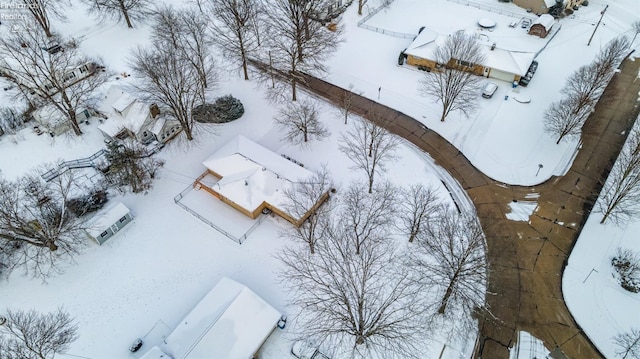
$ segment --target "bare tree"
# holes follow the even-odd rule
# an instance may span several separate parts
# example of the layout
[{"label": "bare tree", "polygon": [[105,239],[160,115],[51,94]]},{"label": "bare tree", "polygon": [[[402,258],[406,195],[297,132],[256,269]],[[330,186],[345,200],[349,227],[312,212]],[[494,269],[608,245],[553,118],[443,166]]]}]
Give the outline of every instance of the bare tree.
[{"label": "bare tree", "polygon": [[475,36],[460,31],[448,36],[445,42],[434,50],[434,59],[438,65],[433,71],[426,72],[424,78],[420,81],[419,90],[423,95],[435,97],[437,102],[441,103],[443,108],[440,121],[444,121],[451,111],[460,111],[467,117],[477,106],[479,86],[482,79],[475,74],[481,70],[485,57],[482,51],[482,47]]},{"label": "bare tree", "polygon": [[435,289],[439,296],[438,313],[442,315],[455,315],[458,320],[470,319],[475,309],[483,308],[487,269],[484,254],[485,244],[483,232],[473,213],[460,213],[444,207],[429,230],[422,233],[416,242],[416,246],[412,252],[411,266],[414,268],[417,280],[427,286]]},{"label": "bare tree", "polygon": [[124,21],[128,28],[133,28],[132,21],[143,21],[153,13],[153,0],[82,0],[89,8],[89,12],[103,19],[110,18],[114,19],[118,22]]},{"label": "bare tree", "polygon": [[50,14],[61,20],[65,20],[66,18],[62,11],[62,7],[66,5],[70,5],[67,1],[61,0],[21,0],[25,5],[26,10],[31,14],[33,18],[42,29],[47,37],[52,37],[53,35],[49,18]]},{"label": "bare tree", "polygon": [[629,43],[629,47],[631,47],[635,41],[635,40],[637,36],[640,32],[640,19],[639,21],[635,21],[632,25],[632,30],[634,34],[633,38],[632,39]]},{"label": "bare tree", "polygon": [[298,227],[292,227],[287,231],[287,235],[292,238],[301,240],[307,243],[311,254],[315,253],[315,244],[323,235],[329,220],[328,215],[333,209],[332,203],[325,200],[332,188],[333,184],[327,167],[323,165],[319,171],[314,172],[313,176],[295,183],[293,187],[285,191],[285,196],[288,198],[285,207],[289,213],[299,218],[305,216],[308,218]]},{"label": "bare tree", "polygon": [[297,84],[300,80],[301,72],[320,73],[326,71],[323,62],[337,47],[340,32],[327,30],[320,21],[313,20],[310,15],[317,13],[317,9],[323,1],[319,0],[272,0],[264,7],[267,11],[267,18],[266,23],[270,41],[269,46],[273,64],[286,74],[291,88],[293,101],[297,100]]},{"label": "bare tree", "polygon": [[149,102],[158,104],[168,114],[179,122],[188,141],[193,140],[193,130],[195,123],[192,114],[194,108],[203,103],[202,94],[203,83],[201,75],[190,60],[168,42],[159,42],[155,48],[147,48],[139,47],[133,51],[133,55],[130,59],[130,64],[138,81],[134,86],[140,94],[146,98]]},{"label": "bare tree", "polygon": [[64,117],[77,135],[82,133],[77,121],[77,114],[80,110],[94,107],[97,100],[95,90],[107,81],[107,73],[103,71],[98,59],[91,58],[80,53],[74,40],[63,41],[63,39],[55,34],[51,37],[61,44],[61,48],[55,51],[50,48],[50,39],[40,32],[36,31],[21,31],[10,33],[0,39],[0,71],[6,80],[16,85],[20,90],[18,95],[26,97],[29,103],[50,104]]},{"label": "bare tree", "polygon": [[60,307],[56,312],[42,314],[34,310],[26,311],[18,310],[14,311],[8,310],[5,317],[0,317],[0,357],[7,359],[53,359],[56,353],[61,353],[68,349],[70,343],[78,339],[77,326],[71,316]]},{"label": "bare tree", "polygon": [[349,84],[348,88],[343,91],[340,97],[339,101],[341,115],[344,116],[344,124],[346,125],[348,122],[348,118],[352,111],[354,107],[354,101],[357,97],[362,95],[362,91],[355,91],[353,84]]},{"label": "bare tree", "polygon": [[617,349],[615,353],[622,359],[635,359],[640,358],[640,329],[632,328],[629,332],[617,334],[613,339],[614,345],[616,345]]},{"label": "bare tree", "polygon": [[20,267],[35,277],[45,278],[57,270],[58,259],[76,254],[84,244],[86,236],[84,232],[86,225],[83,221],[73,215],[66,206],[73,192],[79,190],[78,182],[71,171],[67,171],[50,182],[43,182],[39,176],[27,175],[13,182],[0,178],[0,251],[7,251],[12,253],[8,265],[10,270]]},{"label": "bare tree", "polygon": [[109,162],[108,169],[105,175],[109,183],[116,188],[123,192],[130,191],[134,193],[147,192],[153,187],[153,181],[159,169],[163,166],[164,162],[155,158],[151,157],[146,147],[134,141],[112,141],[108,146],[108,151],[106,156]]},{"label": "bare tree", "polygon": [[361,185],[353,183],[347,188],[342,198],[342,209],[340,213],[340,220],[338,223],[342,228],[354,246],[357,255],[359,254],[366,242],[380,240],[388,236],[390,227],[393,224],[397,198],[396,194],[397,190],[390,182],[385,182],[381,185],[375,186],[373,191],[369,193],[364,192]]},{"label": "bare tree", "polygon": [[329,136],[330,132],[324,124],[319,120],[319,107],[317,103],[309,99],[305,99],[297,102],[290,102],[280,109],[274,120],[283,130],[283,139],[290,143],[305,145],[312,139],[321,140]]},{"label": "bare tree", "polygon": [[305,337],[323,343],[339,352],[341,357],[417,358],[421,356],[417,347],[421,345],[426,330],[423,297],[413,281],[408,280],[407,268],[403,264],[387,241],[372,241],[364,243],[359,254],[356,253],[348,234],[338,226],[328,230],[324,238],[316,244],[316,255],[301,247],[287,248],[280,257],[284,269],[279,273],[293,295],[293,302],[302,309],[297,321]]},{"label": "bare tree", "polygon": [[409,242],[413,242],[414,239],[428,229],[430,219],[436,214],[441,205],[441,203],[435,191],[430,187],[419,184],[414,184],[400,192],[399,206],[399,210],[397,214],[399,221],[399,229],[408,236]]},{"label": "bare tree", "polygon": [[576,98],[570,97],[566,97],[558,101],[553,102],[544,114],[544,126],[545,132],[554,135],[558,137],[556,144],[558,144],[565,136],[572,137],[580,135],[582,127],[589,115],[591,107],[578,107]]},{"label": "bare tree", "polygon": [[610,218],[617,223],[624,223],[630,219],[636,217],[640,214],[640,129],[636,126],[631,131],[624,146],[619,155],[617,160],[609,174],[608,178],[602,189],[597,205],[598,210],[603,213],[603,217],[600,223],[603,224]]},{"label": "bare tree", "polygon": [[594,61],[590,64],[581,67],[577,70],[569,77],[565,86],[561,92],[572,99],[574,103],[573,113],[576,114],[581,111],[583,107],[594,107],[604,91],[626,53],[628,44],[628,40],[624,37],[618,37],[610,41],[599,53]]},{"label": "bare tree", "polygon": [[237,60],[239,62],[243,72],[245,80],[249,80],[247,57],[257,50],[258,44],[257,33],[255,28],[260,4],[258,0],[211,0],[209,12],[214,20],[210,24],[214,36],[215,42],[229,58]]},{"label": "bare tree", "polygon": [[162,47],[166,48],[170,47],[173,51],[177,52],[176,56],[180,58],[182,62],[187,63],[194,69],[198,77],[198,92],[201,102],[205,102],[205,91],[215,79],[214,62],[212,54],[210,49],[213,42],[209,32],[207,19],[195,10],[190,8],[177,10],[169,6],[163,6],[156,13],[156,21],[153,27],[152,37],[156,43],[163,43]]},{"label": "bare tree", "polygon": [[[396,137],[383,128],[372,122],[364,120],[355,121],[353,127],[339,138],[339,149],[350,159],[354,162],[353,168],[363,169],[367,174],[369,189],[369,193],[372,193],[375,175],[385,172],[385,163],[395,159],[395,151],[399,143]],[[372,116],[380,116],[377,114],[372,114]]]}]

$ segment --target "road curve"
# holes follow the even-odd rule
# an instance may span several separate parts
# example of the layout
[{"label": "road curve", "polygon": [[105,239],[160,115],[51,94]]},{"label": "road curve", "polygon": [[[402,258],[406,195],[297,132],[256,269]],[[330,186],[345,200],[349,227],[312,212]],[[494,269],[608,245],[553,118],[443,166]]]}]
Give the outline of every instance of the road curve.
[{"label": "road curve", "polygon": [[[603,358],[602,354],[593,344],[572,317],[564,301],[562,293],[562,274],[570,253],[606,177],[640,109],[637,98],[640,88],[640,80],[636,81],[640,67],[640,61],[626,60],[605,91],[607,100],[599,103],[583,128],[581,148],[567,174],[552,178],[540,185],[530,187],[512,186],[492,180],[476,169],[460,151],[439,135],[411,117],[353,93],[352,112],[376,122],[390,131],[408,140],[427,153],[442,167],[458,180],[474,203],[487,239],[489,272],[487,302],[493,317],[480,320],[480,336],[474,357],[490,359],[509,358],[508,348],[512,347],[520,330],[526,331],[543,341],[549,350],[560,349],[568,358],[577,359]],[[338,105],[346,90],[309,75],[302,75],[300,86]],[[538,194],[538,207],[528,222],[508,220],[504,214],[510,211],[508,204],[513,201],[525,200],[532,193]]]}]

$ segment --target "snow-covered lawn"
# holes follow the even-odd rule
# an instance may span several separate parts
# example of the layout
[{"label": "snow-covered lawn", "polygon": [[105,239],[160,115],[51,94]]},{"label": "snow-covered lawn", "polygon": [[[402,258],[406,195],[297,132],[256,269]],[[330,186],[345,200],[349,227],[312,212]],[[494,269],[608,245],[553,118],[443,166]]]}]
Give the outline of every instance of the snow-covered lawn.
[{"label": "snow-covered lawn", "polygon": [[[62,305],[78,320],[80,337],[71,347],[69,354],[98,359],[127,357],[130,342],[154,329],[146,338],[150,343],[161,340],[161,333],[175,328],[180,320],[223,275],[243,283],[284,314],[290,312],[289,299],[275,276],[280,265],[274,257],[289,241],[279,235],[284,221],[270,218],[263,222],[241,247],[174,204],[173,198],[203,172],[202,160],[239,133],[278,153],[285,153],[313,169],[326,162],[339,188],[355,178],[364,179],[359,172],[349,169],[350,162],[337,151],[336,139],[345,128],[335,110],[326,104],[321,117],[334,136],[305,149],[280,142],[280,130],[273,125],[274,106],[265,101],[255,83],[240,81],[236,73],[224,72],[215,95],[230,93],[244,102],[246,112],[241,119],[215,128],[216,134],[202,131],[195,144],[173,141],[158,155],[167,161],[153,190],[146,195],[112,197],[130,207],[136,219],[102,246],[90,242],[75,261],[64,266],[64,273],[49,278],[47,283],[17,274],[0,283],[0,302],[4,307],[50,311]],[[627,0],[612,4],[590,47],[585,45],[606,1],[595,0],[562,23],[562,28],[538,58],[541,65],[530,85],[514,93],[509,84],[503,82],[493,99],[482,100],[482,108],[469,119],[452,116],[442,123],[438,119],[439,107],[417,93],[417,83],[422,73],[407,66],[397,66],[397,56],[411,41],[383,35],[357,27],[354,6],[344,15],[345,41],[329,61],[331,82],[354,89],[420,120],[455,144],[473,163],[490,176],[506,183],[533,184],[563,173],[574,155],[576,142],[558,144],[542,131],[542,114],[564,84],[564,79],[578,66],[589,63],[599,48],[615,35],[628,33],[629,24],[640,15],[640,2]],[[624,293],[611,278],[607,258],[618,242],[639,232],[637,223],[622,230],[603,229],[592,218],[583,232],[593,239],[579,241],[565,276],[565,294],[569,300],[577,295],[584,304],[571,307],[583,327],[607,354],[612,351],[608,338],[638,322],[638,298]],[[104,146],[95,122],[83,126],[85,133],[81,138],[37,136],[29,128],[14,136],[0,136],[0,168],[4,176],[12,179],[42,164],[88,156]],[[442,31],[472,27],[477,19],[491,17],[503,28],[514,18],[442,0],[397,0],[371,19],[369,25],[414,34],[422,25]],[[81,50],[103,57],[106,65],[118,75],[129,71],[125,60],[131,47],[148,42],[148,26],[130,30],[110,22],[99,24],[87,17],[77,5],[65,23],[53,23],[65,33],[82,37]],[[396,184],[429,183],[440,189],[444,199],[450,197],[440,182],[445,180],[460,204],[470,205],[464,194],[452,185],[453,181],[424,154],[405,144],[399,152],[400,160],[390,165],[385,177]],[[288,330],[275,332],[263,350],[264,358],[288,358]],[[526,204],[513,205],[514,219],[525,218],[531,207]],[[520,11],[512,5],[485,0],[479,2],[510,11]],[[425,358],[437,357],[446,339],[432,345]],[[516,27],[513,36],[539,47],[541,41],[528,38]],[[528,105],[513,100],[514,96],[531,97]],[[451,358],[461,356],[455,347],[445,353]],[[510,35],[497,42],[510,43]],[[225,217],[232,228],[237,222]]]}]

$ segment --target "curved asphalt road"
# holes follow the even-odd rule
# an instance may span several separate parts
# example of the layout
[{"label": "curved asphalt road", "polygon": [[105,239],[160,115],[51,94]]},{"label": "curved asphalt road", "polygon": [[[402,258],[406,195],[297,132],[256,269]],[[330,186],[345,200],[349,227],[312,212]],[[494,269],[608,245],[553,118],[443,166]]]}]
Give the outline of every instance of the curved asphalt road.
[{"label": "curved asphalt road", "polygon": [[[626,60],[606,90],[608,100],[601,101],[583,128],[582,147],[567,174],[561,177],[554,177],[541,185],[530,187],[512,186],[494,181],[472,166],[465,156],[446,140],[414,119],[390,108],[354,94],[353,112],[370,119],[381,119],[379,124],[396,134],[408,140],[432,156],[437,164],[449,171],[460,183],[474,203],[487,239],[489,271],[487,302],[495,319],[481,319],[480,334],[475,357],[489,359],[509,358],[508,348],[514,345],[518,330],[524,330],[541,339],[550,350],[558,348],[570,359],[603,358],[601,354],[576,323],[564,303],[561,287],[562,273],[574,244],[600,190],[602,183],[621,148],[629,129],[640,110],[637,99],[640,88],[640,79],[636,80],[640,66],[640,61]],[[530,193],[539,193],[538,208],[528,222],[507,220],[505,214],[509,212],[508,204],[513,200],[525,200]],[[344,90],[312,76],[303,76],[301,86],[339,105]],[[383,116],[369,116],[374,111]]]}]

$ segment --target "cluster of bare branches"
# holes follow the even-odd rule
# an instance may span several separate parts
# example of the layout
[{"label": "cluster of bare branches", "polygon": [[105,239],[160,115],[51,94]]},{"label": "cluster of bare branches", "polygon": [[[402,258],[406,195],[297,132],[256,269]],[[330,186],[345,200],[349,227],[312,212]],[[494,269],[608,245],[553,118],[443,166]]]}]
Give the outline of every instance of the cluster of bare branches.
[{"label": "cluster of bare branches", "polygon": [[624,146],[621,151],[604,185],[597,203],[598,210],[603,213],[603,217],[600,223],[604,223],[609,219],[619,224],[624,223],[630,219],[640,215],[640,129],[636,125],[631,131]]},{"label": "cluster of bare branches", "polygon": [[623,359],[631,359],[640,358],[640,329],[636,328],[632,328],[629,332],[623,333],[616,335],[613,339],[614,344],[617,346],[616,355]]},{"label": "cluster of bare branches", "polygon": [[352,243],[358,255],[367,243],[372,241],[376,242],[381,240],[389,235],[389,231],[394,222],[394,216],[397,200],[396,192],[397,190],[389,181],[384,183],[373,187],[373,191],[366,193],[363,189],[361,183],[352,183],[344,192],[342,199],[342,208],[340,219],[337,224],[349,236],[344,239]]},{"label": "cluster of bare branches", "polygon": [[468,35],[461,31],[450,35],[442,45],[437,47],[434,53],[434,59],[438,65],[437,69],[425,73],[424,78],[420,81],[419,90],[423,95],[435,97],[437,101],[441,103],[443,108],[440,120],[444,121],[451,111],[459,111],[468,117],[471,112],[475,110],[477,106],[479,86],[482,78],[475,75],[475,68],[482,66],[485,61],[485,57],[482,51],[482,47],[474,35]]},{"label": "cluster of bare branches", "polygon": [[[366,172],[368,180],[369,194],[373,189],[375,175],[384,172],[386,163],[395,159],[395,151],[399,143],[397,138],[386,130],[372,121],[362,120],[354,122],[353,127],[345,134],[341,135],[339,149],[350,159],[354,162],[353,168],[361,169]],[[375,113],[371,115],[379,118],[381,115]]]},{"label": "cluster of bare branches", "polygon": [[311,254],[315,253],[315,244],[317,240],[323,236],[329,220],[328,214],[332,211],[334,206],[330,200],[319,205],[324,198],[333,187],[333,185],[328,168],[325,165],[319,171],[315,171],[312,177],[306,179],[302,179],[296,183],[294,187],[285,191],[285,195],[289,201],[285,205],[286,210],[297,218],[308,217],[300,226],[290,228],[287,234],[289,238],[300,240],[307,243]]},{"label": "cluster of bare branches", "polygon": [[[483,307],[486,265],[484,259],[484,238],[476,218],[471,214],[460,214],[441,205],[432,188],[416,184],[401,192],[387,182],[373,187],[373,191],[369,194],[361,183],[353,183],[343,191],[337,191],[341,197],[337,205],[329,203],[300,233],[290,234],[291,238],[304,240],[311,249],[298,245],[289,246],[279,257],[284,266],[281,277],[294,294],[293,300],[301,309],[299,324],[305,336],[336,350],[340,357],[420,357],[417,346],[426,340],[425,334],[431,326],[454,322],[452,330],[469,328],[474,310]],[[304,207],[314,202],[327,186],[326,177],[316,176],[305,191],[287,194]],[[404,252],[399,252],[394,241],[394,228],[402,229],[412,241]],[[465,317],[453,320],[457,314]]]},{"label": "cluster of bare branches", "polygon": [[329,136],[330,132],[324,124],[319,120],[319,107],[318,103],[310,99],[303,99],[305,100],[294,102],[290,102],[280,109],[274,120],[283,130],[284,141],[294,144],[305,145],[312,139],[321,140]]},{"label": "cluster of bare branches", "polygon": [[[65,39],[53,33],[49,39],[42,31],[20,31],[10,33],[0,39],[0,72],[6,80],[14,84],[18,91],[17,96],[24,99],[34,107],[52,105],[67,122],[77,135],[82,133],[77,121],[77,113],[81,110],[94,107],[97,101],[95,90],[106,82],[107,72],[101,71],[99,59],[89,57],[80,53],[74,39]],[[51,45],[52,38],[65,49],[56,52],[48,50]],[[25,19],[26,25],[34,22]]]},{"label": "cluster of bare branches", "polygon": [[6,316],[0,316],[0,356],[4,359],[51,359],[58,353],[62,353],[67,350],[70,344],[78,338],[77,327],[69,313],[60,308],[55,312],[43,314],[34,310],[26,311],[17,310],[17,311],[8,310]]},{"label": "cluster of bare branches", "polygon": [[210,24],[214,41],[224,54],[229,56],[229,59],[239,62],[242,69],[245,81],[249,79],[248,58],[257,51],[259,43],[259,19],[258,17],[263,5],[259,0],[211,0],[208,4],[208,12],[214,20]]},{"label": "cluster of bare branches", "polygon": [[113,141],[108,144],[108,151],[106,156],[109,162],[108,170],[105,174],[106,179],[112,187],[121,191],[121,192],[146,193],[152,188],[154,179],[159,169],[163,166],[164,162],[151,156],[146,147],[134,141]]},{"label": "cluster of bare branches", "polygon": [[130,60],[130,64],[138,81],[135,86],[139,93],[148,100],[161,106],[168,114],[179,122],[187,139],[192,141],[195,122],[191,114],[195,107],[205,102],[205,90],[215,82],[214,62],[210,49],[210,38],[206,36],[206,24],[205,19],[193,10],[177,10],[167,7],[158,11],[152,37],[156,40],[154,47],[139,47],[134,50]]},{"label": "cluster of bare branches", "polygon": [[453,315],[461,317],[454,320],[462,327],[469,324],[476,309],[484,307],[484,290],[486,283],[486,272],[487,268],[484,254],[485,244],[484,235],[474,213],[460,213],[447,207],[438,212],[436,220],[430,225],[426,231],[420,232],[416,245],[411,254],[411,265],[415,279],[422,284],[438,294],[440,298],[437,312],[445,317]]},{"label": "cluster of bare branches", "polygon": [[50,13],[54,17],[61,20],[65,20],[66,18],[62,10],[64,6],[70,5],[68,1],[62,0],[22,0],[26,9],[35,21],[44,32],[46,37],[52,37],[53,35],[50,20]]},{"label": "cluster of bare branches", "polygon": [[[269,53],[271,65],[276,67],[287,74],[289,84],[291,88],[291,99],[296,102],[297,96],[297,85],[301,78],[301,72],[316,73],[322,73],[325,69],[323,62],[337,47],[339,40],[339,31],[330,31],[319,21],[315,20],[313,15],[319,12],[319,8],[325,5],[323,0],[301,0],[297,1],[281,0],[274,0],[265,5],[265,32],[268,36],[267,47],[271,49]],[[282,99],[285,90],[276,85],[272,96],[276,99]]]},{"label": "cluster of bare branches", "polygon": [[88,7],[89,13],[94,15],[102,20],[109,18],[115,19],[118,23],[124,21],[128,28],[133,28],[133,21],[138,21],[142,22],[152,15],[154,11],[153,8],[154,0],[82,0]]},{"label": "cluster of bare branches", "polygon": [[400,191],[399,211],[397,211],[398,222],[398,227],[408,238],[409,242],[413,242],[416,237],[422,235],[429,228],[434,216],[440,211],[442,204],[433,188],[425,186],[421,184],[414,184]]},{"label": "cluster of bare branches", "polygon": [[578,136],[581,132],[582,126],[597,103],[614,74],[616,69],[622,61],[629,45],[627,37],[617,37],[610,41],[599,53],[593,62],[578,69],[570,76],[561,92],[565,96],[561,99],[552,103],[545,113],[544,120],[545,132],[558,137],[556,145],[564,138]]},{"label": "cluster of bare branches", "polygon": [[83,220],[75,216],[67,206],[74,193],[82,191],[77,180],[70,170],[49,182],[45,182],[38,176],[26,175],[13,182],[0,178],[0,252],[4,253],[6,274],[19,266],[35,277],[45,278],[58,270],[57,265],[60,259],[69,257],[78,253],[86,241],[85,229],[86,225]]},{"label": "cluster of bare branches", "polygon": [[423,314],[427,306],[421,302],[420,290],[406,273],[407,267],[403,266],[390,243],[383,241],[370,241],[362,245],[358,254],[352,241],[346,240],[352,236],[341,226],[332,226],[326,232],[322,241],[317,242],[315,255],[301,247],[287,248],[280,258],[285,266],[282,273],[286,284],[294,295],[295,301],[303,309],[297,323],[303,328],[305,338],[321,343],[340,353],[341,357],[419,358],[421,352],[417,349],[425,337],[427,328]]}]

